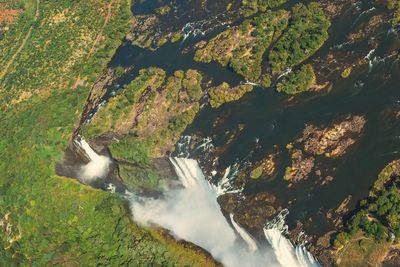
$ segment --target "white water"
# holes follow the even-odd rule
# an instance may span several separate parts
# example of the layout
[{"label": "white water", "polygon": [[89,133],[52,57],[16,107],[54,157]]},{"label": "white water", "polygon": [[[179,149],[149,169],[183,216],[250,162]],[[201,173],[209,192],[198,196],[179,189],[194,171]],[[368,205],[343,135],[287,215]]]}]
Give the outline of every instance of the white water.
[{"label": "white water", "polygon": [[[193,243],[209,251],[213,256],[225,266],[234,267],[279,266],[290,267],[319,266],[309,252],[302,246],[294,247],[289,240],[285,238],[281,230],[284,226],[284,216],[268,224],[264,230],[267,239],[273,247],[260,247],[247,231],[238,225],[231,214],[232,225],[241,237],[237,236],[222,213],[217,200],[218,194],[205,178],[198,164],[195,160],[184,158],[170,158],[183,188],[178,189],[167,192],[164,199],[138,198],[131,194],[131,209],[135,220],[145,225],[155,224],[169,230],[179,239],[183,239]],[[226,170],[226,178],[232,171]]]},{"label": "white water", "polygon": [[98,179],[104,178],[107,175],[111,161],[108,157],[97,154],[83,138],[80,138],[80,140],[75,140],[75,142],[78,146],[84,150],[88,157],[90,161],[89,163],[81,167],[79,174],[79,178],[85,183],[90,183]]},{"label": "white water", "polygon": [[273,221],[267,223],[264,229],[264,233],[266,238],[272,247],[277,258],[280,264],[285,267],[295,266],[298,267],[319,267],[319,264],[312,255],[307,250],[303,245],[295,246],[284,235],[288,230],[285,222],[285,218],[289,213],[286,208],[279,213]]},{"label": "white water", "polygon": [[260,86],[260,84],[253,82],[252,82],[248,80],[246,80],[245,84],[248,85],[256,86]]},{"label": "white water", "polygon": [[288,69],[285,69],[281,75],[279,75],[277,79],[279,80],[281,78],[286,76],[292,72],[292,69],[290,68],[286,68]]},{"label": "white water", "polygon": [[136,199],[133,197],[131,203],[131,209],[135,220],[143,224],[156,224],[171,231],[177,238],[186,240],[195,244],[205,249],[211,253],[213,257],[225,265],[235,267],[269,266],[274,267],[279,265],[275,259],[271,249],[264,249],[253,252],[249,251],[247,247],[236,234],[222,213],[219,205],[217,201],[217,196],[215,192],[206,180],[195,160],[179,158],[172,158],[171,160],[181,181],[184,188],[167,192],[165,199]]},{"label": "white water", "polygon": [[247,244],[250,251],[253,252],[257,251],[258,250],[258,246],[257,243],[253,237],[243,228],[238,224],[235,221],[233,217],[233,214],[230,214],[230,219],[232,224],[237,232]]},{"label": "white water", "polygon": [[233,184],[232,184],[238,172],[239,165],[237,164],[236,164],[232,166],[234,167],[229,166],[225,171],[224,175],[218,183],[217,185],[212,185],[213,189],[217,195],[218,196],[220,196],[229,193],[241,193],[243,190],[243,188],[237,188],[239,189],[234,188]]},{"label": "white water", "polygon": [[373,56],[375,52],[375,49],[373,49],[369,51],[367,55],[366,57],[365,55],[365,59],[367,59],[369,63],[369,68],[372,69],[374,61],[373,63],[373,59],[374,60]]}]

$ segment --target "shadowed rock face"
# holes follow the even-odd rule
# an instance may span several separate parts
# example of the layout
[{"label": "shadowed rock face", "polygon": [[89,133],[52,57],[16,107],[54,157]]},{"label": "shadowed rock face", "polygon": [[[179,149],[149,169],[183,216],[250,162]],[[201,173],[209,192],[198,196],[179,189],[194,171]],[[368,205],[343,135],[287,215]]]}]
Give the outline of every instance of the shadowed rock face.
[{"label": "shadowed rock face", "polygon": [[234,220],[241,225],[252,232],[256,233],[262,230],[265,224],[265,222],[272,218],[277,213],[277,209],[276,198],[273,194],[265,192],[257,194],[248,196],[244,199],[235,194],[226,194],[219,197],[218,201],[225,214],[234,214]]},{"label": "shadowed rock face", "polygon": [[391,250],[381,264],[382,267],[393,267],[400,266],[400,250],[398,249],[395,249]]}]

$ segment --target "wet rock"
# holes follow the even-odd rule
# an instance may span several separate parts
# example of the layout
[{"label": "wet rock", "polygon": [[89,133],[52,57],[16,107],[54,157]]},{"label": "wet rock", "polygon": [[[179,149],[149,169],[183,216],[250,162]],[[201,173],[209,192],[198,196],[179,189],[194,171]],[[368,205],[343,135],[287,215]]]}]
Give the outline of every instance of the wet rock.
[{"label": "wet rock", "polygon": [[266,221],[270,219],[276,214],[277,210],[274,206],[275,200],[276,202],[276,197],[270,193],[266,192],[261,193],[245,198],[247,199],[242,200],[238,207],[235,211],[235,219],[239,224],[252,231],[260,231],[265,225]]},{"label": "wet rock", "polygon": [[367,119],[363,116],[349,116],[344,120],[340,122],[324,128],[311,125],[307,125],[303,132],[303,137],[299,141],[304,143],[304,150],[308,153],[314,155],[324,155],[327,157],[332,158],[339,157],[346,153],[347,149],[356,142],[356,140],[363,129]]},{"label": "wet rock", "polygon": [[302,151],[300,150],[295,150],[291,151],[291,162],[292,160],[291,166],[287,167],[285,172],[284,179],[289,181],[292,182],[298,182],[308,177],[309,175],[312,171],[315,164],[315,158],[308,156],[304,155]]},{"label": "wet rock", "polygon": [[276,171],[276,165],[277,155],[275,154],[269,154],[265,159],[256,164],[252,171],[251,170],[250,177],[253,179],[258,179],[261,177],[265,177],[269,178],[273,176],[273,175]]},{"label": "wet rock", "polygon": [[226,194],[219,197],[218,201],[225,215],[234,214],[234,218],[236,222],[243,226],[244,228],[253,232],[260,232],[264,226],[266,222],[274,216],[277,212],[277,208],[273,207],[275,206],[276,197],[272,194],[267,192],[263,192],[244,198],[237,194]]},{"label": "wet rock", "polygon": [[[178,41],[182,36],[180,31],[172,32],[172,29],[168,29],[162,30],[160,26],[160,20],[159,15],[140,15],[134,17],[132,21],[130,33],[125,38],[130,41],[134,44],[140,47],[145,48],[155,49],[169,41]],[[165,15],[164,13],[160,16]]]},{"label": "wet rock", "polygon": [[357,1],[355,0],[338,0],[334,1],[326,0],[320,0],[319,3],[321,7],[330,19],[331,20],[332,20],[339,16],[342,12],[343,8],[347,5],[351,3],[355,3]]},{"label": "wet rock", "polygon": [[[357,139],[359,138],[366,123],[366,117],[357,115],[353,116],[349,115],[344,119],[326,126],[319,126],[308,124],[304,129],[301,137],[294,142],[287,145],[290,154],[291,164],[286,169],[284,179],[294,183],[308,178],[311,173],[314,169],[315,165],[319,164],[321,157],[330,158],[337,158],[344,155],[352,145],[356,143]],[[325,179],[320,183],[323,185],[328,183],[334,179],[330,174],[323,174],[319,168],[315,170],[316,176],[321,177],[326,175]]]},{"label": "wet rock", "polygon": [[322,182],[321,185],[326,185],[332,181],[333,181],[334,178],[331,176],[329,175],[325,177]]},{"label": "wet rock", "polygon": [[387,23],[388,19],[384,14],[380,14],[370,18],[369,20],[360,27],[359,27],[358,31],[350,33],[347,38],[352,42],[354,42],[359,41],[372,36],[376,33],[378,29],[382,24]]},{"label": "wet rock", "polygon": [[108,67],[103,73],[103,74],[99,76],[91,89],[89,96],[83,110],[80,121],[76,128],[74,132],[74,138],[78,134],[83,123],[89,118],[90,114],[95,108],[99,103],[101,101],[101,97],[105,94],[107,90],[113,83],[115,79],[115,70]]},{"label": "wet rock", "polygon": [[347,214],[349,211],[352,198],[352,196],[350,195],[344,199],[338,207],[334,210],[329,210],[326,215],[327,220],[331,221],[335,226],[337,228],[343,227],[343,216]]},{"label": "wet rock", "polygon": [[229,193],[227,194],[222,195],[218,198],[218,202],[219,202],[222,209],[225,214],[230,214],[234,212],[234,211],[242,200],[238,194],[233,194]]}]

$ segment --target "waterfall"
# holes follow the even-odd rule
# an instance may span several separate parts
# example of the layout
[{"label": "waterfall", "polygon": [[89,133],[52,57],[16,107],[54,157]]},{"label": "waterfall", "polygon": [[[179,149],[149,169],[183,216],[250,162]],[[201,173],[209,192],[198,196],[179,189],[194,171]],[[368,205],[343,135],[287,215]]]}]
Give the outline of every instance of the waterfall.
[{"label": "waterfall", "polygon": [[[185,158],[169,158],[183,187],[165,192],[164,197],[160,199],[137,197],[133,194],[125,194],[130,199],[132,213],[135,220],[143,225],[155,224],[171,231],[176,237],[193,243],[209,251],[215,259],[221,262],[224,266],[233,267],[254,267],[263,266],[276,267],[280,266],[287,267],[319,266],[309,252],[302,246],[295,247],[289,240],[285,238],[281,229],[285,229],[284,216],[267,224],[264,230],[266,238],[272,247],[258,245],[252,236],[242,227],[234,221],[232,213],[230,216],[231,226],[223,214],[217,200],[219,193],[205,178],[196,160]],[[228,169],[225,176],[225,180],[229,180],[229,175],[233,171]]]},{"label": "waterfall", "polygon": [[245,84],[248,85],[256,86],[260,86],[260,84],[253,82],[252,82],[248,80],[246,80]]},{"label": "waterfall", "polygon": [[229,193],[241,193],[243,190],[243,188],[237,188],[239,189],[234,188],[233,184],[232,184],[239,170],[239,164],[234,164],[233,167],[229,166],[225,171],[224,175],[221,180],[216,184],[218,185],[212,185],[213,188],[217,195],[218,196],[220,196]]},{"label": "waterfall", "polygon": [[286,69],[281,73],[283,74],[280,74],[277,78],[278,81],[279,79],[286,76],[292,72],[292,68],[288,68]]},{"label": "waterfall", "polygon": [[375,49],[370,50],[367,55],[366,57],[365,55],[365,59],[367,59],[369,63],[369,66],[370,70],[371,70],[373,66],[374,60],[373,56],[375,52]]},{"label": "waterfall", "polygon": [[78,175],[81,181],[87,184],[99,179],[103,178],[107,175],[111,161],[108,157],[97,154],[83,138],[78,139],[74,140],[75,144],[85,152],[89,160],[89,163],[81,167],[81,169]]},{"label": "waterfall", "polygon": [[258,246],[255,240],[254,239],[247,231],[234,221],[233,214],[230,214],[230,219],[232,224],[237,232],[247,244],[250,251],[253,252],[257,251],[258,250]]},{"label": "waterfall", "polygon": [[319,267],[319,264],[311,254],[307,250],[304,245],[294,246],[289,239],[284,236],[287,231],[287,226],[285,223],[285,218],[289,213],[287,209],[284,209],[276,216],[274,220],[268,222],[264,228],[264,233],[267,240],[269,242],[273,249],[277,259],[282,266],[287,267],[293,266],[296,267]]},{"label": "waterfall", "polygon": [[217,201],[217,195],[204,176],[196,160],[184,158],[170,158],[171,162],[175,169],[178,177],[182,184],[183,188],[175,189],[165,192],[165,197],[162,199],[147,199],[131,196],[131,208],[134,219],[140,223],[147,225],[150,224],[155,224],[169,230],[179,239],[183,239],[193,243],[209,251],[215,259],[221,262],[224,266],[235,267],[250,267],[263,265],[273,267],[279,266],[278,262],[276,261],[271,249],[263,248],[257,251],[251,252],[248,247],[235,232],[224,216]]}]

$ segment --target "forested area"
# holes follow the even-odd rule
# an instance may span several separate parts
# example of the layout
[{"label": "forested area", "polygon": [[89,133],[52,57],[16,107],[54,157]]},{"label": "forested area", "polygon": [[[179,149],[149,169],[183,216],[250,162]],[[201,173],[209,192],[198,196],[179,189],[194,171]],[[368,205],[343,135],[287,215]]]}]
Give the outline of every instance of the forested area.
[{"label": "forested area", "polygon": [[[314,54],[324,44],[328,37],[328,30],[330,23],[324,12],[316,1],[306,5],[301,3],[294,5],[290,13],[284,10],[272,11],[268,10],[252,19],[246,20],[238,26],[233,27],[221,33],[209,41],[198,43],[194,59],[201,62],[217,61],[222,65],[231,68],[246,79],[259,84],[264,87],[269,87],[276,82],[276,78],[289,69],[295,68],[299,69],[277,83],[277,91],[289,94],[295,94],[307,91],[316,80],[315,74],[311,65],[298,66]],[[245,2],[249,5],[261,6],[263,11],[274,4],[263,0],[264,5],[257,2]]]},{"label": "forested area", "polygon": [[288,1],[286,0],[242,0],[241,4],[242,8],[242,11],[245,16],[249,16],[258,12],[264,12],[268,9],[278,7]]},{"label": "forested area", "polygon": [[359,210],[348,220],[346,231],[339,234],[335,241],[335,246],[339,247],[345,244],[361,230],[366,236],[371,237],[379,241],[396,241],[400,236],[400,161],[397,160],[392,162],[381,171],[370,192],[369,197],[361,201]]},{"label": "forested area", "polygon": [[287,68],[292,67],[299,64],[314,54],[324,43],[328,37],[328,28],[330,27],[330,23],[323,11],[316,2],[312,2],[307,6],[303,4],[298,4],[293,7],[292,11],[291,22],[284,34],[274,46],[269,54],[269,63],[272,68],[272,73],[280,73]]},{"label": "forested area", "polygon": [[389,9],[393,10],[393,15],[392,24],[395,25],[400,23],[400,1],[398,0],[388,0],[388,4],[387,5]]},{"label": "forested area", "polygon": [[[114,265],[128,265],[137,266],[144,263],[151,265],[201,265],[208,264],[209,259],[202,253],[188,245],[181,245],[158,229],[144,229],[133,223],[122,201],[118,196],[83,185],[72,179],[56,176],[55,163],[61,160],[68,145],[94,80],[106,66],[127,31],[131,3],[125,0],[115,1],[96,0],[91,2],[83,1],[40,1],[38,19],[27,42],[0,83],[0,111],[1,115],[0,147],[0,266],[28,266],[65,265],[69,266]],[[30,11],[36,8],[22,7],[23,14],[10,26],[10,30],[0,42],[0,48],[6,60],[16,51],[6,46],[13,42],[18,43],[20,39],[15,33],[29,26],[23,16],[32,18]],[[95,42],[100,34],[99,42]]]},{"label": "forested area", "polygon": [[313,68],[310,64],[301,66],[299,70],[292,72],[285,77],[277,83],[277,92],[284,92],[291,95],[296,94],[307,91],[314,82],[315,84],[316,77]]}]

